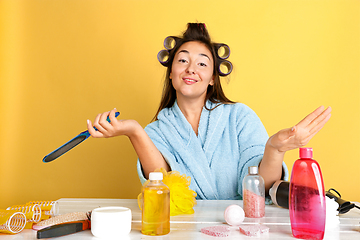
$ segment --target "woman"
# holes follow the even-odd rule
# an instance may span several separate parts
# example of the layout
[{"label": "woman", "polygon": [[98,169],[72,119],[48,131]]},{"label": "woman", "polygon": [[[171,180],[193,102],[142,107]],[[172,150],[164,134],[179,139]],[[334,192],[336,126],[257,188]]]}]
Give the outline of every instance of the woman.
[{"label": "woman", "polygon": [[[283,160],[286,151],[304,146],[324,125],[330,118],[331,108],[320,107],[306,117],[292,128],[282,130],[268,138],[266,131],[259,118],[250,108],[243,104],[230,101],[225,95],[221,87],[218,68],[220,59],[216,52],[216,44],[212,43],[204,23],[189,23],[187,28],[182,37],[176,39],[175,47],[169,53],[169,61],[162,64],[167,66],[167,72],[162,99],[154,121],[144,129],[134,120],[116,120],[115,115],[116,109],[97,115],[93,124],[99,131],[94,130],[92,123],[88,120],[88,130],[93,137],[111,137],[123,135],[128,136],[138,156],[138,173],[142,183],[154,169],[163,168],[168,171],[174,170],[191,177],[191,189],[197,192],[197,199],[242,199],[242,180],[246,174],[249,166],[259,166],[259,172],[265,181],[266,193],[276,180],[287,178],[288,172]],[[111,123],[105,120],[109,116]]]}]

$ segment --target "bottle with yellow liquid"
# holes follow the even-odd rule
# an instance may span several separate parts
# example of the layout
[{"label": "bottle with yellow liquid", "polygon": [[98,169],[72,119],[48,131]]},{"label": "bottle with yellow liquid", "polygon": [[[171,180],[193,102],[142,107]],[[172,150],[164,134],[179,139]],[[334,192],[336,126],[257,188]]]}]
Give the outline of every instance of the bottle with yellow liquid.
[{"label": "bottle with yellow liquid", "polygon": [[145,235],[164,235],[170,233],[170,191],[168,187],[162,182],[163,176],[162,172],[151,172],[149,176],[150,182],[143,187],[142,193],[143,197],[142,206],[142,226],[141,233]]}]

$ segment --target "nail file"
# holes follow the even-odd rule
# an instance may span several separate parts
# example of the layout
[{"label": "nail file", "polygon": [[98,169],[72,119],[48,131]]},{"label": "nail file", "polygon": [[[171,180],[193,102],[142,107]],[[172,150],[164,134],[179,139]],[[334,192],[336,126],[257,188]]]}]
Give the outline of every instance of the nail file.
[{"label": "nail file", "polygon": [[[90,134],[87,129],[86,131],[82,132],[72,139],[55,150],[47,155],[43,158],[43,162],[47,163],[52,161],[64,154],[82,142],[87,139],[90,135]],[[120,113],[119,112],[115,112],[115,117],[118,117]],[[109,116],[108,118],[107,116],[107,121],[110,122]],[[93,128],[96,130],[97,130],[95,127]]]},{"label": "nail file", "polygon": [[83,220],[81,221],[71,222],[59,224],[44,228],[38,231],[37,232],[37,239],[48,238],[58,237],[78,232],[88,229],[90,229],[90,221],[88,220]]}]

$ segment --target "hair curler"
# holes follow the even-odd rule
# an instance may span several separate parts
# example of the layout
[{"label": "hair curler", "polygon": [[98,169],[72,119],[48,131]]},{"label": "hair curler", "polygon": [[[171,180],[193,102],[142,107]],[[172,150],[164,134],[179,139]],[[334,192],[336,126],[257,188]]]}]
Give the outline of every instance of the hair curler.
[{"label": "hair curler", "polygon": [[164,66],[167,68],[170,57],[170,51],[174,49],[177,43],[180,39],[180,38],[173,36],[169,36],[165,38],[163,45],[165,48],[165,50],[162,50],[158,52],[157,57],[158,61]]},{"label": "hair curler", "polygon": [[47,218],[53,217],[59,214],[59,209],[58,202],[54,201],[32,201],[25,204],[28,205],[39,205],[42,211],[41,220],[49,219]]},{"label": "hair curler", "polygon": [[162,65],[166,67],[168,65],[169,59],[169,51],[167,50],[162,50],[157,54],[157,58],[158,60]]},{"label": "hair curler", "polygon": [[215,51],[217,55],[217,57],[224,60],[225,59],[227,59],[230,55],[230,49],[228,45],[223,43],[215,43],[214,46],[216,51]]},{"label": "hair curler", "polygon": [[228,45],[223,43],[215,43],[214,45],[216,56],[218,59],[218,71],[220,76],[225,76],[229,75],[232,71],[233,67],[230,61],[226,60],[230,55],[230,49]]},{"label": "hair curler", "polygon": [[226,60],[222,60],[222,62],[221,60],[218,67],[218,71],[220,76],[225,76],[229,75],[232,71],[233,67],[231,63],[232,62],[230,62]]},{"label": "hair curler", "polygon": [[177,43],[180,39],[180,38],[173,36],[170,36],[166,37],[163,44],[165,48],[165,49],[170,51],[170,50],[174,49]]},{"label": "hair curler", "polygon": [[23,230],[26,224],[26,217],[24,213],[11,210],[0,210],[0,233],[7,233],[14,234],[18,233]]},{"label": "hair curler", "polygon": [[28,222],[32,223],[36,223],[40,221],[41,219],[41,213],[42,211],[40,205],[36,204],[26,204],[24,205],[16,205],[8,208],[5,210],[11,210],[24,213]]}]

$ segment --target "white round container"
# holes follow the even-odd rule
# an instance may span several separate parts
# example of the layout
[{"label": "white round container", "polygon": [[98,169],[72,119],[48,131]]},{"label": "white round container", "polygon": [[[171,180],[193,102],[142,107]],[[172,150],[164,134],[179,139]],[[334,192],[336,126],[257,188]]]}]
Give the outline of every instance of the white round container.
[{"label": "white round container", "polygon": [[91,231],[94,236],[100,238],[114,238],[126,235],[130,233],[131,229],[132,214],[130,208],[120,207],[101,207],[93,210],[91,214]]}]

